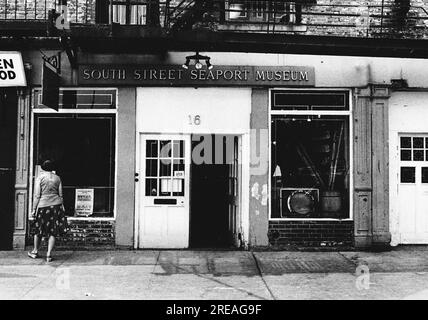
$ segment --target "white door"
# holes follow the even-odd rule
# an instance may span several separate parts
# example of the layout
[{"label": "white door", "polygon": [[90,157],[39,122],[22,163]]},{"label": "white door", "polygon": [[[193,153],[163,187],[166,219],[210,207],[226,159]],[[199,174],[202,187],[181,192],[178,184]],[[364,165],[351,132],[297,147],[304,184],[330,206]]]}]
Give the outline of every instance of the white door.
[{"label": "white door", "polygon": [[140,163],[141,173],[139,181],[140,185],[140,198],[138,226],[138,248],[187,248],[189,244],[189,179],[190,157],[190,135],[146,135],[142,134],[140,140],[141,146]]},{"label": "white door", "polygon": [[400,242],[404,244],[428,244],[428,135],[408,134],[404,134],[399,136],[399,166],[398,170],[399,182],[398,190],[399,216],[399,224]]}]

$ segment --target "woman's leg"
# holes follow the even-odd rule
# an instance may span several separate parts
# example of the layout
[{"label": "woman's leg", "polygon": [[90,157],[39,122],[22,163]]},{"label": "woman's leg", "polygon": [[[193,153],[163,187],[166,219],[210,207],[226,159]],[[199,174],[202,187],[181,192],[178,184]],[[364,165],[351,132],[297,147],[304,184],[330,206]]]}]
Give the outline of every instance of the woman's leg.
[{"label": "woman's leg", "polygon": [[33,252],[36,253],[38,252],[39,247],[40,243],[40,239],[38,235],[36,233],[34,236],[34,247]]},{"label": "woman's leg", "polygon": [[54,247],[55,243],[55,238],[54,236],[50,236],[48,242],[48,244],[47,257],[51,257],[51,253]]}]

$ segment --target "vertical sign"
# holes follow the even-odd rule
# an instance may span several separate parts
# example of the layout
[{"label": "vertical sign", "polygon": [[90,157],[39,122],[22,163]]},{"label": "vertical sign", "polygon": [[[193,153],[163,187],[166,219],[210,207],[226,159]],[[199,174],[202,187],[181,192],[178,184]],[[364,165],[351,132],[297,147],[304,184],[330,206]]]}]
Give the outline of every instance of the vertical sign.
[{"label": "vertical sign", "polygon": [[58,111],[59,107],[59,99],[60,75],[60,64],[61,58],[59,53],[58,55],[50,57],[43,56],[42,84],[42,104],[55,110]]}]

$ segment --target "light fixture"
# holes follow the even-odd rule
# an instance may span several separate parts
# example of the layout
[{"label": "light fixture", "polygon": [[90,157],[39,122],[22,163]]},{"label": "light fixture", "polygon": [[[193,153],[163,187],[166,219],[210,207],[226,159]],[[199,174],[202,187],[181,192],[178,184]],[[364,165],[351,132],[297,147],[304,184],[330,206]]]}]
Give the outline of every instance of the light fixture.
[{"label": "light fixture", "polygon": [[210,57],[200,55],[199,52],[196,52],[196,54],[191,56],[187,56],[186,58],[186,62],[181,66],[185,69],[188,69],[190,64],[191,59],[192,60],[195,60],[195,68],[199,70],[202,69],[203,66],[201,62],[203,59],[205,62],[208,70],[209,70],[213,69],[213,65],[210,62]]},{"label": "light fixture", "polygon": [[210,62],[210,58],[206,60],[207,69],[209,70],[213,69],[213,66]]},{"label": "light fixture", "polygon": [[199,70],[200,69],[202,69],[203,65],[202,64],[199,60],[196,60],[195,67],[195,68]]}]

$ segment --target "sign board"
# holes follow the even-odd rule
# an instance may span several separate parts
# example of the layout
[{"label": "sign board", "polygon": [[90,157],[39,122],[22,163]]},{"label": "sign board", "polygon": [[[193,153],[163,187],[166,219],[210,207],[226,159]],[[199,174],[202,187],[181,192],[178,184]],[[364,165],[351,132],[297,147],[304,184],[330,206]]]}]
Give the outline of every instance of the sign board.
[{"label": "sign board", "polygon": [[175,65],[79,65],[78,80],[79,85],[121,86],[266,86],[273,87],[280,86],[311,87],[315,86],[315,72],[313,67],[301,66],[215,66],[210,70],[205,66],[201,69],[196,69],[193,65],[187,69]]},{"label": "sign board", "polygon": [[42,80],[42,104],[48,107],[58,111],[59,105],[59,97],[60,77],[57,71],[49,64],[45,62],[43,63]]},{"label": "sign board", "polygon": [[25,86],[27,85],[26,80],[24,67],[22,58],[21,53],[17,52],[6,52],[0,51],[0,87],[8,87]]},{"label": "sign board", "polygon": [[89,216],[93,214],[94,194],[94,189],[76,189],[75,206],[75,212],[77,216]]}]

